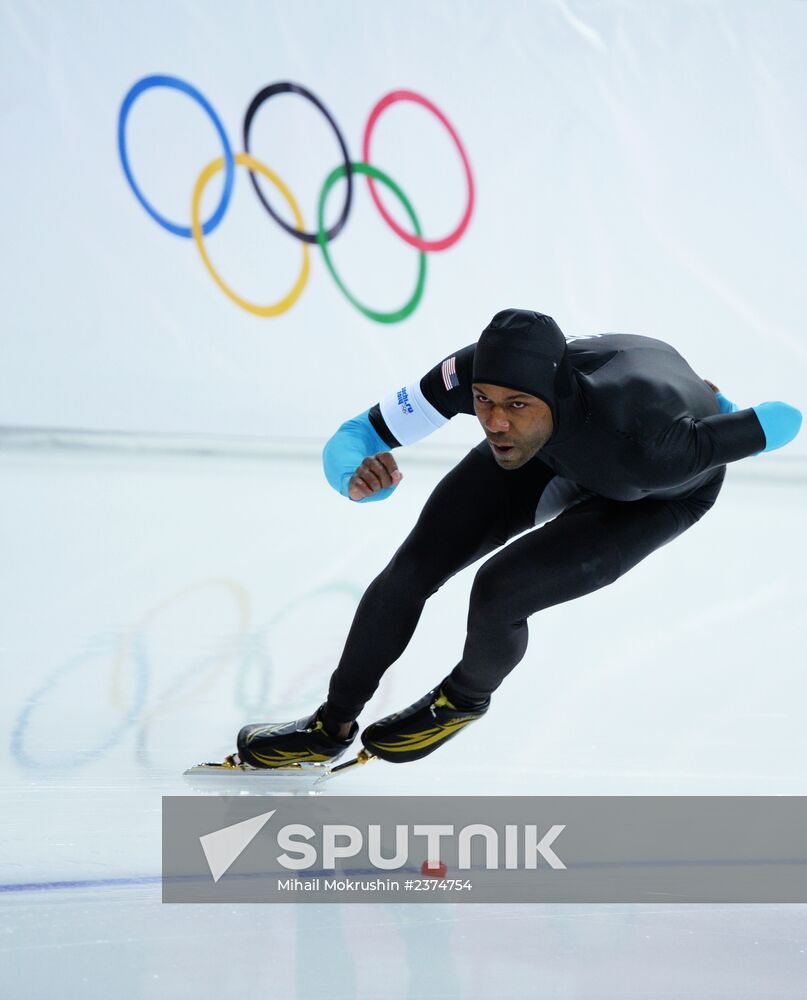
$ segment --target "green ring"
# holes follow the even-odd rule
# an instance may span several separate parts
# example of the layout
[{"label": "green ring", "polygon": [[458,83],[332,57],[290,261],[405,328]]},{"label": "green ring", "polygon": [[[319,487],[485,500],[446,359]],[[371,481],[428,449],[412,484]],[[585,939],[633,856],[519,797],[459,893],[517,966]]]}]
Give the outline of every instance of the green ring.
[{"label": "green ring", "polygon": [[[328,247],[328,237],[324,222],[324,209],[329,192],[337,180],[346,175],[346,167],[343,163],[332,171],[325,181],[319,200],[317,223],[317,240],[322,250],[327,267],[337,285],[349,301],[365,316],[380,323],[392,323],[399,322],[408,317],[416,308],[423,294],[426,272],[426,255],[421,249],[419,253],[419,268],[416,288],[411,298],[401,309],[391,312],[379,312],[366,307],[353,296],[337,273],[331,259]],[[354,173],[365,174],[379,181],[391,190],[399,199],[411,220],[415,233],[419,238],[422,234],[418,221],[412,206],[402,191],[389,177],[373,166],[359,161],[349,164]]]}]

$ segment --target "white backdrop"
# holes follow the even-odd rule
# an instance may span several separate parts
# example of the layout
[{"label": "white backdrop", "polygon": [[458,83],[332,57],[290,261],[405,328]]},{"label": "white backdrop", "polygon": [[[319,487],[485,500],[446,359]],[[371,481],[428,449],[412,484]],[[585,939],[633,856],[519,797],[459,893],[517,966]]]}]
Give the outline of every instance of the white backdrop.
[{"label": "white backdrop", "polygon": [[[550,312],[570,336],[617,329],[669,339],[705,375],[743,405],[780,398],[805,408],[807,158],[807,3],[492,3],[477,1],[427,4],[150,2],[68,3],[2,0],[0,18],[4,308],[0,349],[0,425],[326,438],[339,423],[473,339],[497,309],[514,305]],[[478,192],[468,232],[449,250],[428,255],[424,300],[407,321],[385,326],[365,318],[341,295],[314,246],[308,284],[297,304],[278,318],[257,318],[232,303],[211,280],[192,241],[169,234],[146,215],[125,180],[117,149],[117,114],[133,83],[154,72],[176,76],[199,88],[220,116],[235,152],[242,151],[242,119],[253,94],[272,81],[292,80],[315,92],[335,116],[356,161],[368,112],[391,89],[409,88],[434,101],[454,124],[468,152]],[[187,226],[195,178],[222,149],[210,119],[185,95],[163,89],[146,92],[133,106],[126,132],[132,168],[145,194],[160,212]],[[466,195],[461,161],[443,126],[421,107],[397,103],[377,123],[372,158],[410,197],[429,239],[449,233],[463,213]],[[225,280],[246,298],[269,303],[287,294],[298,271],[302,249],[262,210],[243,169],[237,167],[230,209],[205,244]],[[289,185],[311,229],[324,177],[339,163],[339,148],[323,116],[300,97],[283,94],[264,105],[254,121],[252,151]],[[414,288],[418,254],[387,227],[372,204],[364,177],[356,177],[353,213],[331,248],[339,271],[357,296],[378,310],[399,308]],[[221,173],[209,185],[202,216],[208,217],[221,192]],[[342,205],[341,182],[329,198],[329,223]],[[447,435],[476,436],[471,421]],[[807,449],[805,434],[792,451]]]}]

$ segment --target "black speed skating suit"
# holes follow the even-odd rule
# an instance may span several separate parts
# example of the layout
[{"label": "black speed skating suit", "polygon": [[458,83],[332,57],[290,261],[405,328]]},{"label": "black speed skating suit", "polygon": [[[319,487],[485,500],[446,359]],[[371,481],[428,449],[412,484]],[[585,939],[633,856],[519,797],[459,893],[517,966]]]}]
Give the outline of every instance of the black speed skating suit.
[{"label": "black speed skating suit", "polygon": [[[554,419],[553,435],[536,456],[519,469],[507,470],[497,465],[486,440],[480,443],[436,486],[412,531],[360,601],[339,665],[331,678],[328,703],[336,719],[353,720],[373,694],[384,671],[401,655],[414,631],[426,599],[455,573],[520,535],[482,564],[473,580],[464,653],[450,675],[448,693],[467,703],[487,699],[525,654],[529,615],[609,585],[650,553],[688,529],[712,506],[723,483],[725,464],[763,451],[766,437],[753,409],[721,414],[715,394],[671,345],[645,336],[607,334],[569,340],[559,365],[550,402]],[[434,425],[461,413],[474,414],[472,388],[476,345],[470,345],[434,367],[420,381],[370,409],[370,422],[390,448],[399,446],[412,396]],[[445,665],[434,664],[438,676]]]}]

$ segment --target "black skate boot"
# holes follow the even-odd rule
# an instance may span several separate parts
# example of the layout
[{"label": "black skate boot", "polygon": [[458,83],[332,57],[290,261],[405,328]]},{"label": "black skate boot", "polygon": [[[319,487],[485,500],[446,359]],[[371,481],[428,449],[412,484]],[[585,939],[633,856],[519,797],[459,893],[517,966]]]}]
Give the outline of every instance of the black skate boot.
[{"label": "black skate boot", "polygon": [[408,708],[377,721],[364,730],[361,737],[364,747],[372,754],[390,762],[409,762],[428,755],[472,722],[484,715],[490,705],[490,699],[466,709],[455,706],[443,692],[442,686],[438,686]]},{"label": "black skate boot", "polygon": [[237,739],[238,757],[241,763],[257,768],[273,768],[292,767],[300,764],[319,763],[332,760],[350,746],[358,731],[358,724],[353,721],[348,738],[342,740],[332,737],[327,731],[322,720],[323,705],[311,716],[283,724],[254,724],[245,726],[239,731]]}]

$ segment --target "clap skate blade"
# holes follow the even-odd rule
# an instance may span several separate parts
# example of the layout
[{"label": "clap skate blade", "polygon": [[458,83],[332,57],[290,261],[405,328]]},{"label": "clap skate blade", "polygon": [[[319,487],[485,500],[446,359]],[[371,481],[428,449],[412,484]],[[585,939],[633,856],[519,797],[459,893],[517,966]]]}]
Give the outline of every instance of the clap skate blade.
[{"label": "clap skate blade", "polygon": [[202,763],[186,770],[182,775],[198,790],[208,792],[216,790],[246,791],[256,794],[289,794],[308,793],[315,794],[319,787],[338,773],[364,764],[376,758],[366,750],[361,750],[356,757],[340,763],[297,763],[278,768],[256,768],[240,761],[237,754],[228,755],[222,763]]}]

